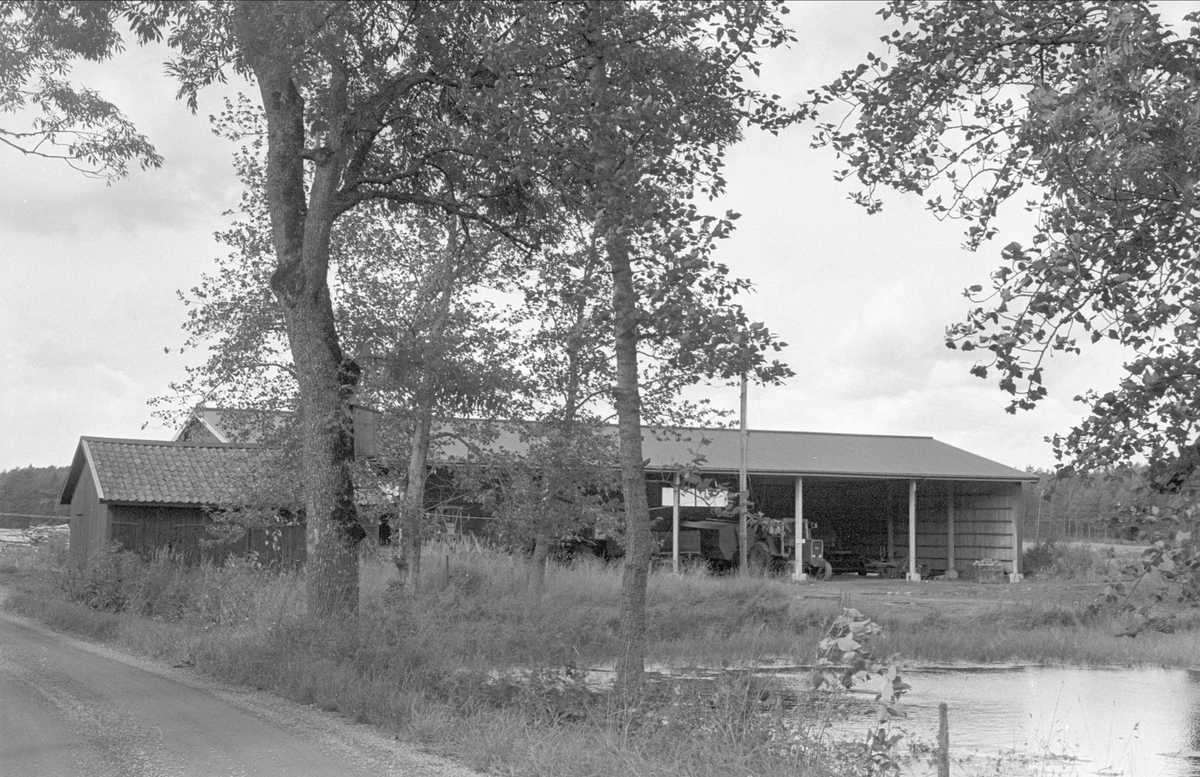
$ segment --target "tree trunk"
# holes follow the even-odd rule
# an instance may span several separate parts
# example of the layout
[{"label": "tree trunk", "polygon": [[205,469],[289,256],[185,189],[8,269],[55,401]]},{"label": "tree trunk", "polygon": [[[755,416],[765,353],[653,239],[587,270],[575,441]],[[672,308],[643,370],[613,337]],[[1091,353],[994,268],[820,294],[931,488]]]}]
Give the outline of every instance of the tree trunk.
[{"label": "tree trunk", "polygon": [[553,504],[552,497],[543,501],[541,508],[538,512],[533,551],[527,563],[527,590],[530,595],[536,598],[540,597],[544,591],[546,565],[553,539],[553,534],[551,526],[552,518],[549,512]]},{"label": "tree trunk", "polygon": [[299,386],[302,439],[302,466],[307,526],[306,599],[308,615],[320,618],[343,616],[358,610],[358,542],[366,535],[356,516],[350,468],[353,458],[349,404],[358,375],[357,365],[344,360],[338,339],[328,283],[331,229],[336,215],[335,198],[340,179],[341,158],[337,152],[314,164],[311,188],[306,192],[304,169],[304,101],[291,77],[292,57],[285,37],[277,33],[287,9],[274,4],[241,2],[233,10],[234,30],[244,51],[252,52],[250,64],[259,84],[267,126],[266,194],[277,266],[270,279],[271,288],[281,306]]},{"label": "tree trunk", "polygon": [[415,597],[419,592],[422,539],[425,521],[424,498],[429,444],[432,422],[432,408],[427,405],[418,409],[415,419],[406,485],[400,511],[401,535],[401,567],[403,591],[406,596]]},{"label": "tree trunk", "polygon": [[609,236],[607,249],[613,280],[613,300],[616,376],[614,391],[618,422],[619,458],[626,517],[625,554],[620,615],[622,643],[618,658],[616,683],[619,690],[628,691],[639,686],[643,678],[646,647],[646,596],[651,548],[650,520],[647,501],[641,431],[639,378],[637,352],[639,338],[636,295],[628,245],[621,235]]},{"label": "tree trunk", "polygon": [[[572,327],[567,339],[567,379],[561,423],[555,433],[553,444],[566,455],[571,455],[580,402],[579,398],[582,368],[579,357],[581,334],[589,325],[586,317],[587,299],[584,294],[578,294],[573,311]],[[547,561],[554,538],[555,520],[554,509],[561,486],[552,469],[547,475],[548,479],[543,507],[538,513],[533,553],[529,562],[527,587],[530,593],[539,598],[543,592]],[[586,287],[596,256],[593,243],[588,262],[584,269],[582,281]]]},{"label": "tree trunk", "polygon": [[[426,373],[421,376],[415,389],[415,414],[406,484],[400,512],[402,530],[400,568],[403,590],[406,596],[415,597],[419,592],[421,555],[425,522],[425,491],[433,417],[437,408],[436,389],[439,376]],[[452,302],[464,268],[460,264],[460,252],[458,224],[456,217],[450,217],[447,224],[447,239],[440,265],[434,265],[420,297],[432,297],[428,348],[445,348],[444,338]]]}]

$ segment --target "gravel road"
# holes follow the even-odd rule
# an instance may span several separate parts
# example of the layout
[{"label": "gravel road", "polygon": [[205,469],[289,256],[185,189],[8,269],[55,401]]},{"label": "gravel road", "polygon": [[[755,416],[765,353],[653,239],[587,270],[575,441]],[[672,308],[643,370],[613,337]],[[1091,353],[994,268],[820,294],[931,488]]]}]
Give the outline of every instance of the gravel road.
[{"label": "gravel road", "polygon": [[201,678],[191,672],[140,659],[52,632],[23,618],[0,612],[0,777],[240,777],[254,775],[287,775],[291,777],[342,777],[400,775],[407,777],[478,777],[478,773],[416,751],[371,728],[263,693],[233,688]]}]

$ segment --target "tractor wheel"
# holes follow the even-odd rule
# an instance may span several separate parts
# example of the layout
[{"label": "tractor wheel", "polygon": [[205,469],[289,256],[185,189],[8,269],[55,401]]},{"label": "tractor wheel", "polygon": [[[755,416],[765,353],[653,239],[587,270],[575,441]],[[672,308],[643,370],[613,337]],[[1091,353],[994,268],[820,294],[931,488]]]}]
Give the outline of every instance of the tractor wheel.
[{"label": "tractor wheel", "polygon": [[814,579],[821,581],[827,581],[833,576],[832,567],[828,561],[821,559],[818,563],[814,562],[811,568]]},{"label": "tractor wheel", "polygon": [[790,579],[794,577],[795,567],[795,560],[787,560],[781,568],[781,573],[786,579]]}]

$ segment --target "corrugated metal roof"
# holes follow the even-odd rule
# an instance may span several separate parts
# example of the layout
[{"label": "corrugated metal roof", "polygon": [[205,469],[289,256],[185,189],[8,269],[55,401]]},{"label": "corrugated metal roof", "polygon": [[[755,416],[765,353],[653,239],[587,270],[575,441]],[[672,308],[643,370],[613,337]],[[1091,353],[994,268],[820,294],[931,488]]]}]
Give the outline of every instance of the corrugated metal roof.
[{"label": "corrugated metal roof", "polygon": [[[749,472],[764,474],[891,478],[986,480],[1037,480],[1032,475],[925,436],[904,436],[751,430],[748,452]],[[715,472],[736,472],[741,464],[738,429],[688,428],[646,428],[643,433],[643,452],[651,468],[666,469],[693,460],[693,451],[706,457],[703,469]],[[239,435],[227,428],[230,419],[243,411],[201,407],[196,410],[195,418],[226,439],[239,439]],[[519,430],[537,427],[537,422],[495,422],[500,432],[489,447],[519,452],[525,449]],[[441,450],[442,457],[460,460],[467,457],[466,447],[450,443]],[[280,425],[289,414],[263,410],[256,417],[270,425]],[[449,429],[458,425],[488,427],[488,421],[457,419],[442,422]],[[615,436],[615,427],[609,426],[604,431]],[[253,434],[247,441],[257,441]]]},{"label": "corrugated metal roof", "polygon": [[[814,475],[853,477],[978,480],[1036,480],[1034,476],[928,437],[871,435],[752,430],[748,434],[748,471],[761,474]],[[737,471],[740,466],[740,435],[737,429],[678,429],[643,433],[643,451],[651,466],[664,468],[688,462],[698,453],[706,458],[700,468],[709,471]]]},{"label": "corrugated metal roof", "polygon": [[270,451],[258,446],[173,442],[82,437],[60,501],[69,505],[76,485],[89,460],[99,487],[99,499],[105,502],[213,505],[236,500],[239,486]]},{"label": "corrugated metal roof", "polygon": [[[870,435],[752,430],[748,434],[748,471],[753,474],[769,475],[966,480],[1037,480],[1034,476],[928,437]],[[651,469],[666,470],[704,458],[698,464],[699,469],[709,472],[737,472],[740,467],[740,432],[734,429],[674,428],[644,428],[643,433],[643,455]],[[518,452],[525,448],[517,426],[509,426],[488,447]],[[466,448],[460,444],[453,444],[443,449],[443,456],[450,459],[467,458]],[[606,433],[616,435],[615,427],[605,427]]]}]

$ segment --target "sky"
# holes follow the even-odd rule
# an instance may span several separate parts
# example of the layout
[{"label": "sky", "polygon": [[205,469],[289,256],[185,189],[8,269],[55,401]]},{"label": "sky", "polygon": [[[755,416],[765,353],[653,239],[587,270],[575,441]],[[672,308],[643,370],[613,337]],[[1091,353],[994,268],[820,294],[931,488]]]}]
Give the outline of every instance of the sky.
[{"label": "sky", "polygon": [[[717,258],[757,287],[743,302],[752,318],[763,321],[790,346],[780,355],[797,374],[784,387],[750,387],[747,420],[752,429],[930,436],[1010,466],[1055,466],[1046,436],[1066,432],[1085,415],[1073,396],[1118,383],[1123,354],[1110,345],[1086,350],[1083,356],[1053,358],[1045,371],[1050,395],[1035,411],[1006,414],[1007,397],[992,383],[969,375],[973,355],[945,348],[942,333],[971,307],[961,291],[972,284],[987,285],[1004,243],[1027,238],[1031,231],[1018,205],[1001,219],[1001,236],[975,254],[963,250],[962,224],[937,222],[916,196],[888,195],[883,212],[871,216],[848,199],[849,188],[832,177],[838,161],[829,150],[810,148],[812,126],[798,126],[776,136],[753,131],[728,155],[728,194],[716,207],[743,213],[733,237],[721,246]],[[213,238],[239,200],[232,144],[211,134],[207,119],[238,84],[201,94],[199,115],[190,115],[162,70],[166,50],[133,48],[109,64],[76,69],[76,77],[117,104],[150,137],[166,160],[162,169],[135,173],[110,185],[84,177],[61,163],[0,151],[0,468],[69,464],[80,435],[169,440],[176,430],[153,418],[147,400],[165,394],[203,354],[179,354],[185,310],[176,291],[191,289],[224,251]],[[793,102],[883,47],[878,38],[892,29],[876,17],[874,2],[795,3],[791,17],[798,39],[789,50],[771,53],[763,69],[763,87]],[[698,393],[735,412],[739,397],[735,387],[709,387]]]}]

